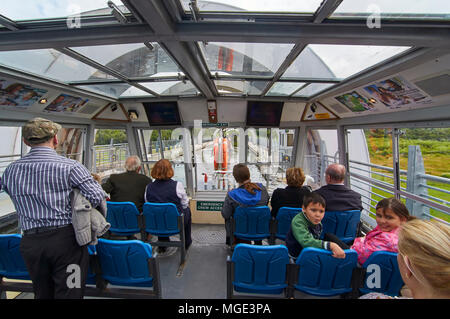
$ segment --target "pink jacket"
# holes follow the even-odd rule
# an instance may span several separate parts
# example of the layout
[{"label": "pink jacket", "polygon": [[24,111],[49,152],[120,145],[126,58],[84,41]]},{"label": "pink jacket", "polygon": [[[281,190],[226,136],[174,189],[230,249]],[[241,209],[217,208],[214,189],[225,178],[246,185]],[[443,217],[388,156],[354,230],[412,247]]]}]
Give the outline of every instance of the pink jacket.
[{"label": "pink jacket", "polygon": [[389,232],[381,231],[378,225],[364,237],[360,237],[356,238],[351,248],[355,250],[358,254],[358,262],[362,265],[373,252],[383,250],[383,251],[398,252],[398,233],[401,227],[397,227],[397,228]]}]

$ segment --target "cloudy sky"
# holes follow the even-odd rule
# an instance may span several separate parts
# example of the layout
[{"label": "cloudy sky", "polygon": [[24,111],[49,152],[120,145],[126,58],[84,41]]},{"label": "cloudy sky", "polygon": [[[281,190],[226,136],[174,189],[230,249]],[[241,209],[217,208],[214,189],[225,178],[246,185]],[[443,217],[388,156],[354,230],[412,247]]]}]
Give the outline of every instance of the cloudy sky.
[{"label": "cloudy sky", "polygon": [[[71,14],[77,13],[76,10],[87,11],[107,7],[107,0],[24,0],[10,1],[2,0],[2,5],[0,8],[0,14],[14,20],[64,17]],[[338,8],[336,12],[367,12],[368,8],[373,4],[377,5],[382,13],[387,12],[410,13],[446,13],[450,15],[450,1],[446,0],[344,0]],[[322,0],[217,0],[209,0],[210,3],[220,3],[229,5],[251,11],[261,11],[266,12],[270,11],[315,12]],[[121,0],[112,0],[117,5],[122,5]],[[186,5],[190,0],[181,0]],[[3,2],[8,2],[5,6]],[[198,5],[201,6],[201,0]]]}]

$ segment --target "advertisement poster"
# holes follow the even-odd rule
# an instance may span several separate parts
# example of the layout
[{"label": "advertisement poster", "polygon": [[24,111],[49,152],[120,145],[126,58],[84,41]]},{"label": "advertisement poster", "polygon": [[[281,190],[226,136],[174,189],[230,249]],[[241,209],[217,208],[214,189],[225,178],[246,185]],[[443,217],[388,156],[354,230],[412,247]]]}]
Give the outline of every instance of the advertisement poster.
[{"label": "advertisement poster", "polygon": [[74,112],[78,111],[81,106],[85,105],[88,100],[89,99],[83,99],[78,97],[74,97],[70,95],[65,94],[61,94],[51,103],[44,109],[45,111],[58,112]]},{"label": "advertisement poster", "polygon": [[26,108],[32,105],[41,99],[43,95],[47,93],[47,90],[35,88],[31,86],[23,84],[0,79],[0,105],[12,106],[19,108]]},{"label": "advertisement poster", "polygon": [[357,92],[356,91],[352,91],[352,92],[344,94],[334,98],[336,99],[347,107],[353,112],[359,112],[373,109],[374,105],[368,101],[368,99],[364,97]]},{"label": "advertisement poster", "polygon": [[370,97],[390,108],[397,108],[411,104],[423,104],[431,102],[431,98],[418,88],[401,77],[397,76],[373,84],[369,86],[364,87],[364,90],[368,93]]}]

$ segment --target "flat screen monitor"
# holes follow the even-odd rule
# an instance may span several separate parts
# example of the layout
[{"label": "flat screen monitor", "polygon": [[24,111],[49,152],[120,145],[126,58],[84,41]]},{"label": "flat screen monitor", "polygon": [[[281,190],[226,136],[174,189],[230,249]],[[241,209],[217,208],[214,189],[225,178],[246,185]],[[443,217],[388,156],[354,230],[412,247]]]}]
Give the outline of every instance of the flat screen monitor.
[{"label": "flat screen monitor", "polygon": [[278,127],[280,124],[281,116],[284,103],[285,102],[256,101],[248,101],[247,106],[246,126],[274,127]]},{"label": "flat screen monitor", "polygon": [[178,105],[176,101],[172,102],[147,102],[143,103],[144,108],[148,119],[149,124],[152,126],[181,126],[181,120],[178,108]]}]

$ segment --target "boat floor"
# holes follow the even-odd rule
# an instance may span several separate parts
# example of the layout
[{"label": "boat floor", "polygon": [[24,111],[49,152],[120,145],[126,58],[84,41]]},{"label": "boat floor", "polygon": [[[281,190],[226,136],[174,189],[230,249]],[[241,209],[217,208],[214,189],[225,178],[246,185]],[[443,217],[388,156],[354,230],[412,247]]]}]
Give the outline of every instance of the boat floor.
[{"label": "boat floor", "polygon": [[[173,247],[169,247],[166,252],[157,256],[161,278],[162,299],[226,299],[226,262],[227,256],[231,254],[229,247],[225,244],[225,232],[224,225],[196,224],[192,224],[192,244],[187,253],[185,263],[180,266],[180,254],[178,248]],[[30,299],[34,298],[34,293],[22,293],[15,298],[20,299]],[[296,291],[295,298],[322,298],[306,295]],[[93,297],[86,297],[90,299]]]}]

